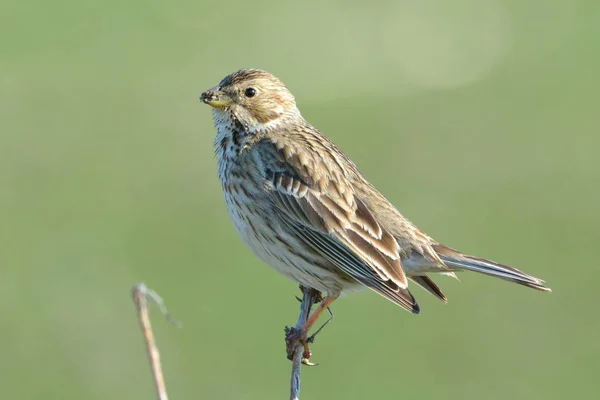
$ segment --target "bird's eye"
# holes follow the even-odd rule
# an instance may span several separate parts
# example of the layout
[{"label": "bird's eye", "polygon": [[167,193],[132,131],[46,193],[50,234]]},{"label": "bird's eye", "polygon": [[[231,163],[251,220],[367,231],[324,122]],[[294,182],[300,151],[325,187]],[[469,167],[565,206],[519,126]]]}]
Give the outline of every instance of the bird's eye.
[{"label": "bird's eye", "polygon": [[250,87],[246,89],[244,93],[246,97],[254,97],[256,94],[256,90],[254,88]]}]

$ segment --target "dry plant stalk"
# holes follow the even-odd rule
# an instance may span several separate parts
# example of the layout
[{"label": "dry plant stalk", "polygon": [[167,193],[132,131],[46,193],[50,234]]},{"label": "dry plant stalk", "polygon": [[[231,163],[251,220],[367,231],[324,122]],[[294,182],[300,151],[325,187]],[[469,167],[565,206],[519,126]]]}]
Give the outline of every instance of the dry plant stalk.
[{"label": "dry plant stalk", "polygon": [[133,299],[137,308],[139,322],[146,344],[149,361],[151,366],[152,374],[156,389],[158,400],[168,400],[167,392],[160,360],[160,355],[151,325],[149,315],[148,298],[158,305],[161,311],[169,321],[176,326],[180,326],[180,323],[172,318],[168,312],[161,297],[155,292],[142,283],[139,283],[132,288]]},{"label": "dry plant stalk", "polygon": [[[292,369],[290,385],[290,400],[298,400],[300,395],[301,381],[301,365],[303,364],[304,348],[301,343],[297,343],[294,350],[292,362]],[[312,289],[303,288],[303,298],[302,298],[300,314],[295,329],[297,330],[301,330],[308,319],[312,307],[320,296],[319,292]],[[289,329],[290,328],[286,328],[286,334]]]},{"label": "dry plant stalk", "polygon": [[[177,326],[181,326],[181,323],[174,319],[168,312],[161,297],[154,291],[150,289],[143,283],[138,283],[132,289],[132,296],[137,309],[139,322],[145,341],[153,378],[155,385],[158,400],[168,400],[168,396],[160,359],[160,355],[152,328],[149,316],[148,299],[157,304],[169,322]],[[295,345],[292,363],[292,370],[290,384],[290,400],[299,400],[301,384],[301,367],[303,363],[309,365],[304,358],[304,346],[300,342]],[[312,307],[320,298],[320,293],[312,289],[303,289],[303,295],[300,312],[295,329],[301,330],[309,317]],[[286,332],[291,328],[286,328]]]}]

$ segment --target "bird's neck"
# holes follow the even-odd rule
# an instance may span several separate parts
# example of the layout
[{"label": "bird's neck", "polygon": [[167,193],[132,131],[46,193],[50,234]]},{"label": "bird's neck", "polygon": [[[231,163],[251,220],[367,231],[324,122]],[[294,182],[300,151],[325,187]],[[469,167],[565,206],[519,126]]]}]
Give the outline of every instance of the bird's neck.
[{"label": "bird's neck", "polygon": [[233,113],[216,109],[213,113],[214,122],[217,130],[217,135],[214,143],[216,155],[220,158],[229,159],[237,157],[270,132],[276,130],[282,126],[287,124],[290,120],[300,116],[284,114],[277,118],[262,123],[254,122],[251,124],[246,124],[240,121]]}]

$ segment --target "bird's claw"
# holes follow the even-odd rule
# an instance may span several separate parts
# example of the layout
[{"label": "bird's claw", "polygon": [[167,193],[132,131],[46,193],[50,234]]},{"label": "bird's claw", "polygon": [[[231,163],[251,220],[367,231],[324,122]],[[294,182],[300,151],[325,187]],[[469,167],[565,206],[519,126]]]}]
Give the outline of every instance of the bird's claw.
[{"label": "bird's claw", "polygon": [[286,325],[285,329],[286,337],[285,335],[287,359],[293,360],[295,353],[300,345],[303,347],[302,364],[308,366],[315,366],[319,363],[312,363],[310,360],[312,353],[308,344],[314,342],[314,335],[309,338],[306,338],[306,332],[299,330],[294,327],[287,327]]},{"label": "bird's claw", "polygon": [[302,364],[306,366],[317,366],[320,364],[318,363],[313,363],[308,360],[310,359],[304,358],[302,360]]}]

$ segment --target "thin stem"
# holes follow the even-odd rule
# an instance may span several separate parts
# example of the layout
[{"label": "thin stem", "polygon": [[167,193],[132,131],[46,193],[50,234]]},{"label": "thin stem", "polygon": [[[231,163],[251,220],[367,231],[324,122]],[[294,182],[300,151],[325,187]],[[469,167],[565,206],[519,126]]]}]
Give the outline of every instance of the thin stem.
[{"label": "thin stem", "polygon": [[155,384],[158,400],[168,400],[165,382],[160,359],[160,355],[151,325],[149,316],[148,303],[148,298],[156,303],[169,321],[178,327],[180,323],[173,319],[167,311],[162,300],[158,294],[150,289],[144,283],[139,283],[133,287],[132,291],[133,299],[137,308],[139,321],[145,341],[153,378]]},{"label": "thin stem", "polygon": [[[292,364],[292,369],[290,387],[290,400],[299,400],[301,384],[301,368],[303,357],[304,348],[302,344],[298,342],[294,350]],[[311,310],[319,293],[312,289],[303,288],[303,298],[302,298],[300,314],[296,326],[296,330],[301,330],[308,319]]]}]

